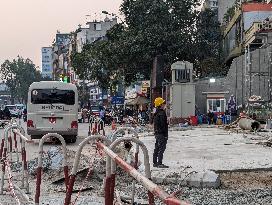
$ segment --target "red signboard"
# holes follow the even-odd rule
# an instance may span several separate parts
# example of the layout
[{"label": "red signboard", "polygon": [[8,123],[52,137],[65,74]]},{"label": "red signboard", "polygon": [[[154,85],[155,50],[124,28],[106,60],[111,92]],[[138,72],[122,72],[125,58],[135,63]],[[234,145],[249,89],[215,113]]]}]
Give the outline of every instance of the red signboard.
[{"label": "red signboard", "polygon": [[272,11],[272,3],[267,3],[269,4],[263,3],[244,3],[242,6],[242,11],[244,12],[259,11]]}]

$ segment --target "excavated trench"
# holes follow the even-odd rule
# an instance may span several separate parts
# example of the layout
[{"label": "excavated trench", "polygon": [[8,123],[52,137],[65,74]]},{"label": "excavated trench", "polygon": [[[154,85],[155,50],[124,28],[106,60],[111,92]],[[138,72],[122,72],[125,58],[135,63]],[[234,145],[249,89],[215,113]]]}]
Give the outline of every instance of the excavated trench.
[{"label": "excavated trench", "polygon": [[243,170],[223,171],[217,171],[220,177],[221,183],[221,187],[219,188],[228,189],[256,189],[271,188],[272,186],[272,168],[268,168],[264,169],[249,169]]}]

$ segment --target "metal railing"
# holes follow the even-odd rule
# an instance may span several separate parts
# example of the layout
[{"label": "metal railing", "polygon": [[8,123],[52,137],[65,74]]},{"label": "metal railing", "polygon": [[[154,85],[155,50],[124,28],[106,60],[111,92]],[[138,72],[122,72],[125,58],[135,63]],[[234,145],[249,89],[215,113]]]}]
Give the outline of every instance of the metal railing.
[{"label": "metal railing", "polygon": [[13,158],[12,157],[13,152],[12,141],[11,133],[13,132],[14,136],[14,141],[16,158],[16,162],[19,162],[19,153],[18,149],[17,134],[20,138],[21,151],[22,167],[22,183],[21,187],[26,189],[26,192],[29,193],[29,176],[27,168],[26,153],[25,144],[26,142],[30,142],[30,140],[23,135],[25,135],[25,131],[22,127],[14,123],[5,128],[4,135],[4,139],[2,139],[0,153],[2,161],[1,183],[0,186],[0,193],[2,196],[4,189],[4,185],[6,169],[5,170],[6,164],[6,160],[9,160],[9,162],[12,162]]},{"label": "metal railing", "polygon": [[[145,187],[148,191],[149,203],[151,205],[155,205],[154,200],[154,196],[156,196],[162,200],[162,202],[168,205],[188,205],[190,204],[184,201],[181,201],[163,191],[161,188],[150,180],[151,176],[149,161],[148,152],[146,146],[139,140],[135,138],[131,137],[126,137],[116,140],[109,148],[100,142],[97,143],[99,148],[103,150],[111,159],[113,161],[109,162],[107,159],[106,166],[106,171],[108,174],[106,178],[105,193],[105,205],[113,205],[113,198],[115,183],[115,173],[116,168],[115,163],[119,165],[123,170],[131,176],[139,183]],[[128,164],[115,153],[111,150],[124,140],[130,140],[139,145],[142,149],[144,156],[145,172],[146,176],[144,176],[135,169],[135,168]],[[109,163],[114,162],[110,166]],[[109,172],[111,173],[109,177]]]},{"label": "metal railing", "polygon": [[[127,133],[132,133],[134,138],[139,139],[139,135],[138,134],[135,130],[135,129],[128,127],[124,127],[120,128],[113,134],[112,139],[113,141],[117,140],[121,133],[125,131],[129,132]],[[134,168],[137,169],[138,169],[139,161],[139,144],[136,143],[136,149],[134,157],[135,157],[134,164]],[[135,194],[135,181],[134,179],[132,185],[132,189],[131,204],[135,203],[134,202]],[[107,156],[107,161],[110,161],[109,156]],[[113,197],[113,195],[114,191],[111,192],[111,197]],[[113,184],[115,180],[116,179],[113,179]],[[114,148],[113,151],[115,148],[114,146]],[[115,177],[115,174],[114,175]]]},{"label": "metal railing", "polygon": [[69,205],[71,201],[71,197],[73,189],[74,184],[76,179],[76,175],[80,161],[81,154],[83,149],[85,145],[91,142],[94,142],[98,140],[105,141],[109,146],[111,143],[111,141],[103,136],[99,135],[95,136],[90,136],[80,143],[78,149],[76,153],[75,158],[73,165],[72,171],[69,179],[68,188],[66,194],[65,201],[64,205]]},{"label": "metal railing", "polygon": [[[91,142],[95,142],[97,146],[97,151],[100,150],[106,154],[106,174],[104,182],[105,201],[105,205],[113,205],[116,181],[116,170],[117,164],[124,171],[134,178],[132,191],[131,204],[134,204],[135,188],[135,183],[136,181],[148,190],[149,205],[155,205],[154,196],[158,197],[164,204],[173,205],[188,205],[187,202],[178,200],[172,195],[168,194],[157,185],[151,181],[151,174],[148,151],[145,145],[138,138],[138,134],[133,128],[125,127],[116,131],[113,135],[114,142],[101,135],[89,136],[80,143],[77,150],[70,176],[68,175],[67,152],[66,144],[64,139],[61,135],[54,133],[47,134],[42,137],[39,143],[39,147],[38,166],[36,171],[37,175],[36,183],[35,204],[38,205],[40,201],[42,177],[42,163],[44,150],[43,149],[45,140],[52,137],[56,138],[62,143],[64,176],[66,188],[66,195],[64,205],[70,205],[72,193],[76,178],[77,171],[79,166],[81,154],[84,146]],[[14,144],[16,156],[16,161],[19,161],[19,155],[17,137],[20,137],[22,166],[22,188],[25,188],[27,193],[29,193],[29,177],[27,168],[26,151],[25,147],[26,143],[31,143],[32,141],[25,137],[25,132],[23,128],[16,124],[10,124],[5,130],[4,137],[1,141],[0,151],[2,166],[1,179],[0,194],[3,194],[4,180],[8,181],[13,189],[9,191],[14,194],[14,188],[18,189],[15,183],[13,186],[10,167],[10,163],[13,159],[11,156],[13,152],[12,143],[14,140]],[[115,153],[116,148],[120,143],[129,141],[136,144],[135,159],[134,164],[130,165]],[[139,159],[139,152],[140,146],[143,153],[145,170],[145,176],[137,171]],[[120,137],[119,134],[126,131],[133,136],[131,137]],[[5,174],[7,168],[9,176],[8,179],[5,179]],[[27,199],[26,195],[22,196]],[[13,132],[13,140],[11,135]],[[23,191],[19,189],[20,193]]]},{"label": "metal railing", "polygon": [[64,138],[60,135],[56,133],[48,133],[42,137],[39,143],[39,150],[38,163],[37,172],[36,170],[37,176],[36,186],[35,199],[35,204],[38,205],[39,205],[40,193],[41,182],[42,172],[42,168],[43,150],[43,145],[46,139],[53,137],[58,139],[61,142],[63,151],[63,157],[64,155],[63,162],[64,176],[65,180],[66,190],[67,188],[69,177],[68,172],[67,157],[67,153],[66,144]]}]

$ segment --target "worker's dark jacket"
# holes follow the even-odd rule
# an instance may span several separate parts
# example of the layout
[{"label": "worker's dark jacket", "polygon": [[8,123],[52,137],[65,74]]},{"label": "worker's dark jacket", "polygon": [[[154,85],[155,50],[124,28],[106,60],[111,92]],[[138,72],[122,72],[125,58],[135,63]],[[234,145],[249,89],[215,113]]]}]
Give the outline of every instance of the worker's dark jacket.
[{"label": "worker's dark jacket", "polygon": [[167,116],[165,111],[161,109],[157,109],[156,113],[154,115],[154,128],[155,136],[163,136],[164,138],[168,138],[168,127]]}]

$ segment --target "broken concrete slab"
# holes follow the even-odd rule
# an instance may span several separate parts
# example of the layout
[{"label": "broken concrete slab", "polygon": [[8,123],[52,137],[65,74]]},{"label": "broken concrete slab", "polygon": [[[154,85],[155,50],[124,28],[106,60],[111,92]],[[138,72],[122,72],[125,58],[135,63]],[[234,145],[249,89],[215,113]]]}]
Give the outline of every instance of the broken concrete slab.
[{"label": "broken concrete slab", "polygon": [[188,179],[186,181],[188,186],[189,185],[190,187],[205,188],[218,188],[220,185],[220,176],[214,172],[212,171],[205,171],[207,172],[192,173]]},{"label": "broken concrete slab", "polygon": [[152,180],[154,183],[161,184],[180,184],[181,186],[185,186],[201,188],[216,188],[220,187],[220,175],[212,171],[208,170],[209,171],[201,172],[193,172],[193,171],[177,173],[171,173],[155,172],[155,174],[153,170],[152,176],[153,174]]},{"label": "broken concrete slab", "polygon": [[203,187],[213,188],[217,188],[219,187],[221,183],[220,182],[220,176],[216,173],[212,171],[207,171],[203,173],[203,177],[202,181],[203,183]]}]

